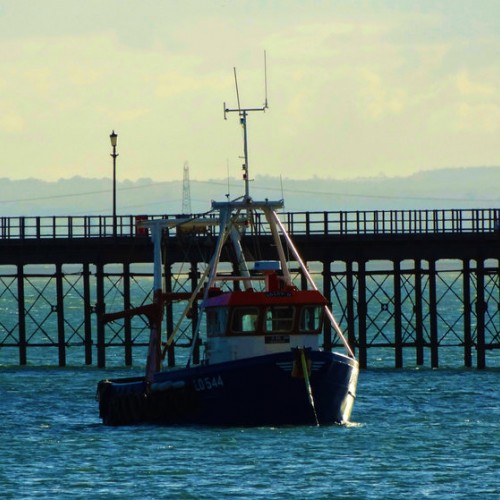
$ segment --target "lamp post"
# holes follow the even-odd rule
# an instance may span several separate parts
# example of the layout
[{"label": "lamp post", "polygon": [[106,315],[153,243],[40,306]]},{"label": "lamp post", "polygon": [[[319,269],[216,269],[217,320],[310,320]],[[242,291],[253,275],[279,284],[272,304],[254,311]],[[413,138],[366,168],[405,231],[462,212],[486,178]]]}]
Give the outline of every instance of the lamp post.
[{"label": "lamp post", "polygon": [[110,139],[113,150],[111,156],[113,159],[113,237],[117,237],[117,229],[116,208],[116,157],[119,155],[116,153],[117,137],[118,137],[114,130],[110,135]]}]

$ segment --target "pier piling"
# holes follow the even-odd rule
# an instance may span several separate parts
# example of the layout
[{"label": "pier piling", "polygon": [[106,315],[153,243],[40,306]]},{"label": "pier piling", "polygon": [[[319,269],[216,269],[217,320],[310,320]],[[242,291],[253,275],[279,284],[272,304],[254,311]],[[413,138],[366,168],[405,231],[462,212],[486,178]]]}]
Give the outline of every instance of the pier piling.
[{"label": "pier piling", "polygon": [[[457,210],[345,212],[295,212],[281,215],[318,284],[332,304],[334,313],[358,358],[361,368],[371,368],[381,362],[400,368],[411,366],[440,367],[449,350],[460,352],[461,366],[482,369],[498,365],[500,342],[500,235],[494,228],[497,209]],[[121,323],[105,326],[100,320],[105,312],[135,307],[150,300],[147,281],[153,273],[137,271],[137,266],[149,266],[152,261],[152,245],[148,238],[135,230],[136,216],[118,217],[118,236],[112,237],[110,217],[80,217],[1,218],[0,232],[0,316],[0,364],[54,363],[60,366],[79,363],[103,368],[110,364],[133,365],[135,350],[147,347],[148,326],[144,320],[126,318]],[[168,249],[164,263],[165,291],[189,291],[194,289],[214,243],[213,235],[208,231],[193,234],[170,231],[163,236]],[[195,332],[187,329],[167,352],[167,365],[175,366],[176,350],[189,344]],[[248,248],[251,253],[265,259],[271,255],[271,238],[262,232],[259,236],[260,248]],[[175,324],[175,306],[169,301],[165,311],[165,332],[171,334]],[[329,325],[325,325],[323,343],[325,349],[329,350],[339,344]],[[264,225],[255,219],[254,230],[259,232]],[[194,360],[199,359],[199,344],[193,350]],[[297,286],[305,286],[304,277],[299,275]],[[191,314],[196,317],[198,307],[195,303]],[[42,357],[32,354],[43,351]]]}]

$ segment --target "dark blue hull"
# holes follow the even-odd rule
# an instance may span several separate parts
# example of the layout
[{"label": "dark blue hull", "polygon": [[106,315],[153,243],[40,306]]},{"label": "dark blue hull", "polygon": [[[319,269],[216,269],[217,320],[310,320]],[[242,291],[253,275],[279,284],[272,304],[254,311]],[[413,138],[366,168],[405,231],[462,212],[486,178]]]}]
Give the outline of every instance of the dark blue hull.
[{"label": "dark blue hull", "polygon": [[[296,351],[291,351],[235,361],[156,373],[153,383],[149,385],[141,378],[100,381],[98,389],[100,415],[105,425],[127,425],[141,423],[170,424],[227,425],[247,426],[266,425],[304,425],[316,423],[316,417],[308,395],[306,383]],[[357,361],[340,354],[314,351],[308,351],[307,356],[310,367],[310,381],[317,419],[320,424],[342,423],[348,421],[354,400],[358,373]]]}]

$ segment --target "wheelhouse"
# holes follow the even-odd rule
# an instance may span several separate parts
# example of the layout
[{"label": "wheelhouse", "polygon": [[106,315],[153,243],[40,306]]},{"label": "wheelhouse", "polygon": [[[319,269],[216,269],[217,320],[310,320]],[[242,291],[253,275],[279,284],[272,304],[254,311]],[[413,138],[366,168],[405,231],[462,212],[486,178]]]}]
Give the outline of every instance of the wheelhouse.
[{"label": "wheelhouse", "polygon": [[236,291],[227,293],[208,299],[205,305],[205,309],[207,321],[207,337],[231,336],[266,335],[277,333],[294,335],[305,334],[319,334],[322,330],[326,300],[319,292],[311,290],[305,291],[292,290],[278,294],[271,292]]}]

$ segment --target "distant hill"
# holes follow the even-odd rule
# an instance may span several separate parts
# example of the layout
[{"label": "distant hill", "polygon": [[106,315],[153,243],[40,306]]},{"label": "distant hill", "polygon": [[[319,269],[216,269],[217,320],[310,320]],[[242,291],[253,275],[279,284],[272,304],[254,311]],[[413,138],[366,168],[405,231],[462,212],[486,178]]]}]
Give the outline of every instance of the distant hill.
[{"label": "distant hill", "polygon": [[[361,210],[459,208],[500,208],[500,167],[478,167],[473,168],[452,168],[423,171],[407,177],[377,177],[342,180],[315,177],[305,180],[297,180],[257,175],[250,188],[254,199],[285,199],[285,211]],[[6,178],[0,179],[0,216],[105,215],[112,213],[112,180],[107,178],[96,179],[79,177],[49,182],[38,179],[12,180]],[[117,214],[175,214],[181,212],[183,188],[182,181],[156,182],[152,179],[146,178],[135,181],[121,181],[117,183]],[[243,181],[234,179],[191,180],[190,187],[192,213],[199,213],[209,210],[211,199],[224,200],[227,194],[233,199],[243,193]]]}]

